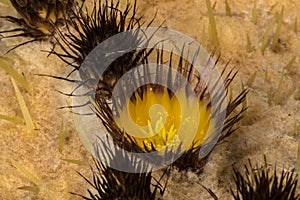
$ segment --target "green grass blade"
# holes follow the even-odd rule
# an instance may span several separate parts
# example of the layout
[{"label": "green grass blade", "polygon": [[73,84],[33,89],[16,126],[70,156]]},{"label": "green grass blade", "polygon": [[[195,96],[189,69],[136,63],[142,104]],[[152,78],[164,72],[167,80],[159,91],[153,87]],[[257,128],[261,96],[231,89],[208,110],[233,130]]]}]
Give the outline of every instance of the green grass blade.
[{"label": "green grass blade", "polygon": [[257,24],[257,0],[254,0],[252,12],[252,18],[251,19],[254,24]]},{"label": "green grass blade", "polygon": [[33,193],[38,194],[39,192],[39,188],[35,186],[22,186],[24,187],[19,187],[16,189],[23,190],[33,192]]},{"label": "green grass blade", "polygon": [[273,94],[273,90],[272,92],[273,88],[270,88],[267,94],[268,98],[268,100],[267,101],[269,106],[272,106]]},{"label": "green grass blade", "polygon": [[16,96],[20,106],[21,111],[25,120],[27,128],[30,130],[34,130],[35,128],[35,127],[33,123],[32,119],[27,107],[24,99],[16,83],[12,77],[11,79],[12,83],[15,90]]},{"label": "green grass blade", "polygon": [[87,164],[83,161],[71,159],[61,159],[61,160],[74,164],[82,166],[82,165],[86,165]]},{"label": "green grass blade", "polygon": [[9,121],[16,124],[24,124],[25,123],[24,120],[19,118],[13,117],[8,116],[0,114],[0,119],[4,120]]},{"label": "green grass blade", "polygon": [[255,71],[248,80],[246,84],[247,87],[251,87],[256,77],[257,73],[257,71]]},{"label": "green grass blade", "polygon": [[268,26],[267,27],[265,34],[263,36],[261,46],[261,51],[263,55],[265,50],[265,49],[268,43],[269,37],[271,34],[272,29],[276,21],[276,17],[274,16],[271,20]]},{"label": "green grass blade", "polygon": [[283,69],[281,76],[277,89],[275,94],[274,101],[275,105],[276,105],[280,104],[281,96],[282,89],[283,87],[284,71]]},{"label": "green grass blade", "polygon": [[65,143],[64,140],[64,124],[62,120],[61,125],[61,126],[59,134],[59,145],[58,149],[59,147],[59,151],[61,154]]},{"label": "green grass blade", "polygon": [[295,55],[288,63],[285,67],[284,69],[286,70],[286,74],[290,74],[292,72],[294,61],[295,63],[296,57]]},{"label": "green grass blade", "polygon": [[56,200],[58,199],[54,196],[53,192],[46,187],[42,188],[46,191],[45,192],[48,196],[50,200]]},{"label": "green grass blade", "polygon": [[297,157],[296,164],[296,168],[298,175],[300,172],[300,141],[299,139],[298,148]]},{"label": "green grass blade", "polygon": [[273,40],[271,45],[271,49],[275,52],[277,52],[279,49],[279,38],[281,31],[282,24],[283,22],[283,18],[284,6],[282,6],[282,9],[280,14],[278,15],[277,13],[277,27],[273,37]]},{"label": "green grass blade", "polygon": [[33,92],[33,87],[29,84],[25,78],[16,71],[4,61],[3,57],[0,56],[0,67],[3,69],[21,85],[30,93],[32,94]]},{"label": "green grass blade", "polygon": [[226,15],[230,17],[232,16],[231,8],[230,7],[227,0],[225,0],[225,5]]},{"label": "green grass blade", "polygon": [[23,166],[19,163],[13,159],[10,159],[10,161],[14,167],[15,167],[20,171],[31,181],[36,185],[39,186],[41,182],[39,182],[41,181],[37,178],[31,173]]},{"label": "green grass blade", "polygon": [[294,95],[294,99],[298,101],[300,100],[300,86],[299,86],[297,91],[296,91]]},{"label": "green grass blade", "polygon": [[68,137],[70,137],[70,132],[66,131],[65,132],[64,125],[63,121],[62,121],[60,130],[59,135],[59,151],[61,154],[64,146],[65,146],[65,142]]},{"label": "green grass blade", "polygon": [[294,128],[287,133],[289,136],[294,137],[297,135],[300,130],[300,124],[298,124],[295,122]]},{"label": "green grass blade", "polygon": [[41,181],[30,172],[22,165],[13,159],[10,159],[10,161],[14,167],[15,167],[25,175],[29,180],[35,184],[35,186],[24,186],[17,189],[20,189],[25,190],[33,192],[37,192],[41,190],[44,190],[47,195],[48,195],[50,200],[56,200],[55,196],[54,196],[52,191],[48,189],[45,185],[41,183]]},{"label": "green grass blade", "polygon": [[264,78],[265,82],[270,82],[269,72],[268,67],[267,67],[265,71]]},{"label": "green grass blade", "polygon": [[297,35],[298,31],[298,26],[297,17],[295,18],[294,27],[294,31]]},{"label": "green grass blade", "polygon": [[248,33],[247,36],[247,41],[246,48],[247,52],[252,52],[254,48],[251,43],[250,37]]},{"label": "green grass blade", "polygon": [[[246,96],[244,101],[242,102],[242,106],[243,108],[247,108],[248,107],[247,96]],[[244,84],[242,82],[242,91],[246,90],[246,88]],[[247,113],[247,110],[245,110],[244,117]]]},{"label": "green grass blade", "polygon": [[267,12],[269,16],[271,13],[272,13],[276,6],[277,6],[278,2],[276,2],[276,3],[272,5],[268,12]]},{"label": "green grass blade", "polygon": [[213,8],[212,8],[210,0],[206,0],[206,4],[208,12],[210,27],[210,34],[212,42],[215,48],[218,49],[219,45],[219,43],[217,33],[216,23],[213,12]]}]

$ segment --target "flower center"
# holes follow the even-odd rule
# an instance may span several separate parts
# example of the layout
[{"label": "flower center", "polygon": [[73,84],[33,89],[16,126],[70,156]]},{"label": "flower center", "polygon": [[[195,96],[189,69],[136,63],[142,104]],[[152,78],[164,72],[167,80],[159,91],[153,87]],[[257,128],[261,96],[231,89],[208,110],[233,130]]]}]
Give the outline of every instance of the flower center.
[{"label": "flower center", "polygon": [[206,137],[210,135],[213,129],[210,125],[210,110],[207,110],[207,103],[199,101],[198,97],[196,101],[190,100],[183,90],[176,94],[172,95],[165,89],[159,92],[155,92],[150,88],[143,90],[142,98],[136,91],[133,95],[134,98],[128,99],[124,107],[117,109],[119,114],[116,120],[118,124],[136,143],[141,148],[149,150],[160,150],[168,144],[168,148],[173,147],[177,147],[186,141],[189,143],[184,148],[191,148],[202,145]]}]

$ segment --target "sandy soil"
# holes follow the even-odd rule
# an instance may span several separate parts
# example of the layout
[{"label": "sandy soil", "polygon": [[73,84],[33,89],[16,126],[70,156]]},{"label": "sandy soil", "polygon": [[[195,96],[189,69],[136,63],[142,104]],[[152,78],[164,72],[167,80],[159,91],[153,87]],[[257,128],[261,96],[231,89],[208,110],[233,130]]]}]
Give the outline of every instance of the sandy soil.
[{"label": "sandy soil", "polygon": [[[296,18],[300,21],[299,9],[300,1],[292,0],[279,1],[271,11],[276,0],[257,0],[257,24],[251,21],[253,1],[243,0],[228,1],[232,12],[232,16],[226,16],[224,0],[217,2],[214,9],[221,51],[221,60],[218,66],[222,67],[230,59],[230,65],[239,69],[239,73],[232,85],[233,94],[240,92],[242,83],[246,83],[252,74],[256,73],[256,77],[251,86],[247,99],[248,109],[244,118],[238,125],[239,129],[231,136],[215,148],[206,166],[203,174],[199,177],[192,173],[182,174],[173,171],[165,197],[167,199],[208,199],[210,195],[201,187],[200,183],[213,190],[220,199],[231,199],[229,192],[229,187],[232,182],[232,165],[241,166],[250,158],[255,162],[261,163],[263,153],[267,156],[268,161],[272,166],[276,163],[279,168],[284,167],[288,170],[295,172],[300,128],[300,102],[296,95],[300,88],[300,42],[299,38],[300,28],[294,29],[294,23]],[[21,89],[37,130],[33,133],[27,130],[25,125],[16,125],[0,119],[0,178],[0,199],[77,199],[68,192],[86,193],[87,183],[77,175],[76,170],[90,177],[89,165],[72,164],[61,159],[69,159],[80,160],[87,164],[91,157],[82,145],[75,131],[71,114],[66,110],[60,110],[56,108],[67,105],[67,98],[54,90],[68,90],[71,86],[58,80],[37,76],[36,74],[66,75],[70,70],[54,56],[47,58],[47,53],[41,52],[41,49],[49,49],[50,45],[46,43],[34,43],[19,48],[6,55],[10,59],[10,63],[19,73],[23,73],[26,78],[34,87],[36,93],[30,94]],[[208,36],[209,24],[205,1],[195,0],[175,0],[151,1],[145,0],[138,3],[139,13],[145,15],[145,21],[149,21],[158,10],[157,16],[153,25],[159,25],[164,21],[163,26],[183,33],[199,41],[210,52],[213,48]],[[21,118],[22,116],[9,76],[4,71],[0,69],[0,114]],[[280,13],[284,5],[284,13],[282,29],[280,35],[279,50],[275,53],[268,44],[263,55],[261,51],[262,38],[272,18],[276,12]],[[11,159],[18,162],[40,180],[40,192],[36,194],[16,188],[33,184],[29,178],[12,164]],[[58,137],[62,121],[70,134],[61,154],[58,145]],[[279,92],[280,97],[277,106],[274,99],[282,75],[282,71],[295,56],[293,67],[288,73],[284,73],[282,88]],[[24,40],[20,39],[6,39],[0,41],[0,52],[2,56],[12,45]],[[15,14],[12,8],[0,3],[0,15]],[[10,24],[4,20],[0,20],[0,30],[9,29]],[[249,35],[252,47],[252,51],[247,51],[247,35]],[[270,43],[276,28],[275,24],[269,37]]]}]

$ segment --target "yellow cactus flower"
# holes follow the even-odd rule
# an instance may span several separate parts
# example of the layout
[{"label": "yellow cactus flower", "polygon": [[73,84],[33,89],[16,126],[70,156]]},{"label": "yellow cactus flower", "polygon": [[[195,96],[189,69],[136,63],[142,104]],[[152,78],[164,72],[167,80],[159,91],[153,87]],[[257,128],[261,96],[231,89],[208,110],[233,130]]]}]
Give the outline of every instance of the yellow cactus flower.
[{"label": "yellow cactus flower", "polygon": [[[191,149],[202,144],[207,136],[211,135],[214,126],[213,120],[211,120],[211,112],[208,107],[207,102],[197,101],[190,102],[184,89],[180,90],[177,95],[171,95],[166,88],[162,89],[160,92],[156,92],[150,87],[146,87],[141,98],[137,92],[134,93],[134,98],[127,99],[124,108],[118,107],[118,117],[116,120],[122,130],[122,127],[131,138],[135,141],[138,146],[146,151],[160,150],[167,145],[173,147],[179,146],[181,144],[189,145],[184,142],[185,141],[191,144],[186,148]],[[196,134],[190,134],[194,132]]]}]

